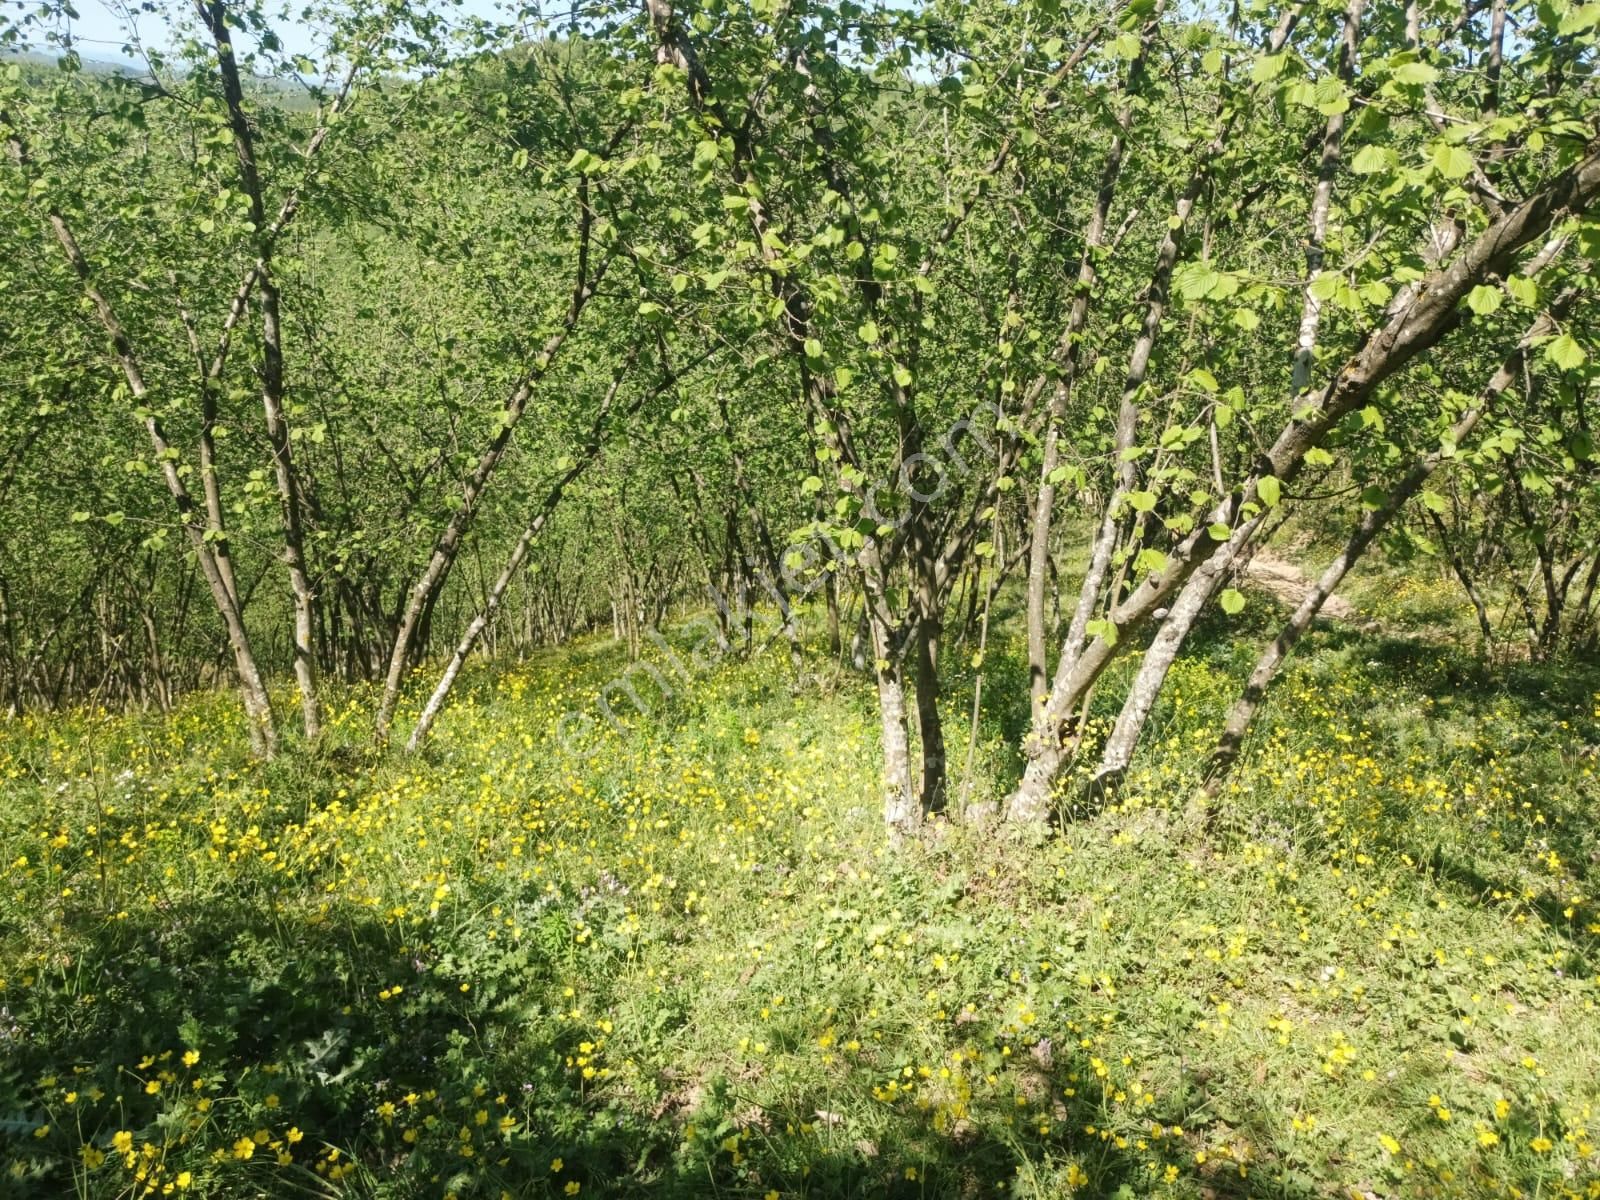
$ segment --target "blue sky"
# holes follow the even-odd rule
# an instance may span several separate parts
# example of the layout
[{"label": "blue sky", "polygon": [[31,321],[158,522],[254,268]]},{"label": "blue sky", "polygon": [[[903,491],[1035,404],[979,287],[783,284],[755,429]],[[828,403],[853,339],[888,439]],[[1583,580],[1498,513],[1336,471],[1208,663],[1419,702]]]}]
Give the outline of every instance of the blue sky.
[{"label": "blue sky", "polygon": [[[23,36],[26,47],[44,52],[53,51],[46,38],[46,30],[69,34],[83,59],[111,62],[130,61],[123,48],[128,44],[130,28],[145,45],[156,50],[168,47],[174,42],[173,13],[188,19],[191,6],[166,0],[126,3],[104,0],[71,0],[76,18],[56,17],[24,27]],[[315,54],[319,41],[315,21],[305,19],[309,9],[299,0],[268,0],[267,9],[274,14],[272,25],[290,53]],[[508,15],[503,0],[425,0],[428,7],[450,11],[454,20],[480,18],[506,20]],[[26,15],[42,13],[44,6],[36,0],[0,0],[0,30],[11,24],[21,26]],[[60,0],[51,0],[51,6],[56,7]]]}]

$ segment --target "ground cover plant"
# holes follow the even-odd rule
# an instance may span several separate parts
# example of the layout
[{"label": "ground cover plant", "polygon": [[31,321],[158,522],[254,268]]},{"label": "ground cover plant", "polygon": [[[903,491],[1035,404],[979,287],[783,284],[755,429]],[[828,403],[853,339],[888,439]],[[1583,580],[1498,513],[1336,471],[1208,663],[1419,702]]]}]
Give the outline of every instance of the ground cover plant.
[{"label": "ground cover plant", "polygon": [[39,1196],[972,1196],[1575,1197],[1598,1200],[1595,821],[1600,725],[1600,346],[1600,2],[1547,0],[0,0],[0,1190]]},{"label": "ground cover plant", "polygon": [[[1245,665],[1220,651],[1187,659],[1153,733],[1159,747],[1118,802],[1031,848],[945,824],[908,852],[892,852],[876,816],[871,684],[812,655],[798,696],[781,655],[721,664],[670,704],[572,738],[557,726],[627,661],[615,644],[591,641],[470,680],[425,759],[372,758],[358,734],[374,693],[358,688],[329,708],[334,750],[251,763],[236,701],[200,695],[165,717],[84,710],[6,725],[3,925],[7,1188],[20,1193],[268,1195],[1595,1195],[1600,917],[1585,882],[1596,852],[1600,675],[1527,668],[1506,683],[1450,647],[1328,630],[1285,682],[1212,833],[1196,837],[1179,802],[1200,775],[1216,704]],[[1005,730],[981,728],[975,792],[1004,787]]]}]

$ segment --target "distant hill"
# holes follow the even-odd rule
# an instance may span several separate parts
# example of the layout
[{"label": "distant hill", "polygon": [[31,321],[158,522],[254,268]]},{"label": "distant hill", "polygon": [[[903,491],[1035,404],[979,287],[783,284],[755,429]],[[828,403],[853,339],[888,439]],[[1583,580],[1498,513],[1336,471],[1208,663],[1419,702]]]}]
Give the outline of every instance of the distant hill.
[{"label": "distant hill", "polygon": [[[80,56],[82,68],[87,73],[136,77],[145,73],[141,64],[123,60],[94,59]],[[26,66],[49,68],[56,66],[60,54],[34,50],[18,51],[0,50],[0,61],[21,63]]]},{"label": "distant hill", "polygon": [[[306,88],[297,81],[265,76],[251,76],[246,79],[246,87],[274,98],[276,102],[291,109],[296,109],[308,104]],[[81,68],[86,74],[131,79],[149,79],[149,74],[143,64],[124,60],[93,59],[80,56]],[[15,51],[0,50],[0,62],[19,62],[25,66],[41,70],[54,69],[61,55],[37,50]]]}]

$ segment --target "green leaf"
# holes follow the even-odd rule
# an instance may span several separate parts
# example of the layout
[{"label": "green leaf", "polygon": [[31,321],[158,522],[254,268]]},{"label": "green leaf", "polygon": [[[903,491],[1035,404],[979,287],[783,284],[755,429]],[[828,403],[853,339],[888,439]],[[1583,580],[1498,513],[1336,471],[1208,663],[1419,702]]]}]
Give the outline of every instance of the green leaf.
[{"label": "green leaf", "polygon": [[1137,555],[1134,562],[1135,571],[1145,573],[1158,573],[1165,570],[1168,564],[1168,556],[1162,551],[1152,548],[1146,548]]},{"label": "green leaf", "polygon": [[1447,511],[1448,505],[1445,499],[1437,493],[1430,490],[1425,490],[1420,493],[1421,501],[1426,508],[1433,513],[1442,514]]},{"label": "green leaf", "polygon": [[1331,300],[1338,292],[1342,281],[1338,274],[1330,272],[1319,272],[1311,282],[1308,288],[1310,295],[1318,301],[1323,302]]},{"label": "green leaf", "polygon": [[1274,476],[1268,475],[1262,477],[1257,484],[1257,495],[1268,508],[1276,507],[1279,502],[1281,494],[1281,487],[1280,480]]},{"label": "green leaf", "polygon": [[1417,61],[1404,63],[1393,71],[1392,78],[1398,83],[1409,86],[1425,86],[1437,82],[1440,72],[1430,64]]},{"label": "green leaf", "polygon": [[1438,142],[1434,146],[1430,159],[1434,169],[1447,179],[1458,180],[1465,177],[1473,171],[1474,162],[1470,153],[1461,146]]},{"label": "green leaf", "polygon": [[1244,609],[1246,603],[1244,595],[1237,589],[1229,587],[1220,594],[1219,603],[1224,613],[1231,616],[1236,615]]},{"label": "green leaf", "polygon": [[1313,447],[1305,453],[1305,461],[1309,464],[1315,466],[1332,466],[1335,460],[1332,454],[1320,447]]},{"label": "green leaf", "polygon": [[1174,272],[1174,280],[1179,295],[1186,300],[1196,300],[1204,298],[1217,286],[1221,278],[1220,273],[1204,263],[1189,263]]},{"label": "green leaf", "polygon": [[1352,170],[1358,174],[1372,174],[1392,169],[1398,162],[1398,158],[1393,150],[1369,143],[1358,151],[1351,164]]},{"label": "green leaf", "polygon": [[862,342],[870,345],[875,343],[879,340],[880,332],[875,322],[869,319],[861,324],[857,330],[857,334]]},{"label": "green leaf", "polygon": [[848,388],[853,380],[854,376],[853,369],[846,367],[840,367],[835,370],[834,377],[837,388],[841,390]]},{"label": "green leaf", "polygon": [[1582,365],[1588,356],[1582,347],[1568,331],[1554,339],[1544,347],[1544,356],[1558,368],[1564,370],[1572,370]]},{"label": "green leaf", "polygon": [[909,388],[913,381],[912,372],[904,365],[896,364],[892,372],[894,380],[900,388]]},{"label": "green leaf", "polygon": [[813,360],[819,360],[823,357],[824,349],[822,343],[817,338],[807,338],[804,342],[804,352],[807,358]]},{"label": "green leaf", "polygon": [[1539,295],[1539,286],[1536,280],[1524,275],[1513,275],[1505,281],[1505,289],[1521,306],[1532,307],[1538,303]]},{"label": "green leaf", "polygon": [[1480,284],[1473,287],[1467,298],[1467,304],[1473,313],[1482,316],[1492,314],[1500,308],[1502,300],[1502,294],[1499,289]]},{"label": "green leaf", "polygon": [[1586,32],[1600,23],[1600,2],[1571,6],[1561,16],[1558,31],[1563,38]]},{"label": "green leaf", "polygon": [[1092,637],[1098,638],[1104,641],[1108,647],[1115,646],[1118,640],[1118,631],[1116,626],[1111,620],[1099,619],[1087,623],[1085,630]]},{"label": "green leaf", "polygon": [[1329,75],[1318,81],[1314,89],[1314,98],[1318,111],[1325,116],[1332,116],[1348,111],[1350,107],[1350,101],[1343,82],[1336,76]]},{"label": "green leaf", "polygon": [[722,207],[728,211],[744,211],[748,209],[750,203],[747,197],[740,195],[727,195],[722,198]]},{"label": "green leaf", "polygon": [[1283,71],[1287,56],[1281,53],[1276,55],[1264,55],[1256,59],[1251,72],[1252,81],[1259,84],[1271,82],[1279,77]]},{"label": "green leaf", "polygon": [[1155,494],[1148,491],[1141,490],[1128,493],[1126,499],[1130,506],[1136,511],[1142,513],[1151,511],[1155,506],[1157,499]]},{"label": "green leaf", "polygon": [[1231,536],[1232,530],[1230,526],[1222,522],[1215,522],[1208,526],[1207,533],[1215,542],[1226,542]]}]

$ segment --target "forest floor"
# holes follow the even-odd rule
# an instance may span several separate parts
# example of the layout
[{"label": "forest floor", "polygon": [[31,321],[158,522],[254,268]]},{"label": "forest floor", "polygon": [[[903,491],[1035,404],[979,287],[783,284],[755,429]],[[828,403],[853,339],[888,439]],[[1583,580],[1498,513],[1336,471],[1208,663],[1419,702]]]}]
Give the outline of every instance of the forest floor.
[{"label": "forest floor", "polygon": [[[1372,577],[1389,633],[1335,625],[1314,632],[1275,692],[1214,829],[1202,837],[1178,819],[1227,703],[1276,614],[1259,593],[1239,618],[1201,630],[1154,719],[1121,805],[1069,816],[1058,837],[992,837],[942,823],[919,842],[891,850],[879,825],[871,686],[817,655],[798,685],[777,653],[683,677],[649,717],[574,723],[624,666],[614,644],[593,640],[469,678],[423,756],[371,754],[368,689],[341,694],[325,749],[251,765],[231,698],[197,695],[169,715],[68,713],[0,725],[0,1191],[28,1195],[1182,1197],[1600,1196],[1600,919],[1589,878],[1600,859],[1600,669],[1513,667],[1490,676],[1464,647],[1406,635],[1452,619],[1443,587]],[[1023,672],[1010,619],[1003,613],[989,655],[967,799],[997,796],[1015,776]],[[971,646],[948,656],[953,759],[965,765]]]},{"label": "forest floor", "polygon": [[[1286,607],[1292,609],[1301,603],[1311,592],[1315,582],[1298,565],[1267,550],[1261,550],[1250,558],[1246,571],[1249,581],[1261,588]],[[1363,619],[1358,609],[1345,597],[1336,593],[1325,598],[1318,616],[1318,620],[1359,621]]]}]

